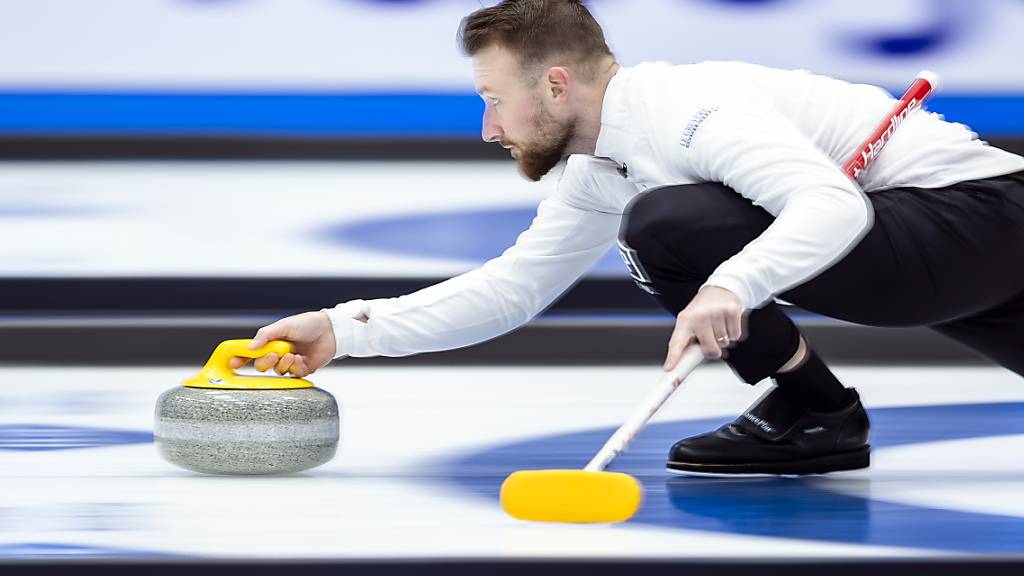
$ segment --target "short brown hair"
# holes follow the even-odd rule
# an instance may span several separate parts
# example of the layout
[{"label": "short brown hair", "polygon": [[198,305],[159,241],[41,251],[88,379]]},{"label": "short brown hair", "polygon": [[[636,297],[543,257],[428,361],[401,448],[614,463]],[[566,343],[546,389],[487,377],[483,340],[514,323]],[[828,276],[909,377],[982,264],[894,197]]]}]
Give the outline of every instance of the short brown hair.
[{"label": "short brown hair", "polygon": [[571,65],[578,69],[588,82],[598,75],[597,65],[606,57],[613,55],[606,43],[602,29],[581,0],[503,0],[499,4],[478,10],[463,19],[458,34],[458,41],[463,52],[469,56],[496,44],[510,51],[517,56],[524,73],[530,74],[536,68],[549,63]]}]

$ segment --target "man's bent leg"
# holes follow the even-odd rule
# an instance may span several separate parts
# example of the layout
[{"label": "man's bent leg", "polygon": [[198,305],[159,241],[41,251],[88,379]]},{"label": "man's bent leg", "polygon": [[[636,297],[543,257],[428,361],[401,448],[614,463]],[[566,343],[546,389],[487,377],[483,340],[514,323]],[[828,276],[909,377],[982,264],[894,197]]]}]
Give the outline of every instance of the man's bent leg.
[{"label": "man's bent leg", "polygon": [[[715,268],[761,234],[773,221],[772,216],[721,184],[699,184],[658,189],[641,196],[633,203],[620,237],[620,250],[638,285],[653,295],[665,309],[676,315],[694,298],[698,289]],[[779,386],[794,400],[819,410],[837,409],[848,398],[845,389],[803,340],[796,326],[777,304],[772,303],[750,311],[745,320],[743,340],[727,351],[725,361],[742,380],[753,385],[767,377],[774,377]],[[794,358],[801,351],[804,358]]]},{"label": "man's bent leg", "polygon": [[[753,384],[773,375],[779,386],[731,424],[714,432],[678,442],[670,452],[668,468],[674,471],[730,474],[743,473],[803,474],[858,468],[868,466],[867,417],[855,391],[845,389],[811,349],[804,350],[804,359],[795,366],[790,362],[801,348],[801,337],[794,323],[774,303],[748,313],[744,328],[745,338],[728,351],[725,361],[744,381]],[[700,184],[657,189],[640,196],[632,205],[619,237],[624,259],[638,285],[653,296],[669,311],[676,315],[691,301],[704,281],[717,266],[763,232],[773,222],[772,216],[721,184]],[[829,408],[816,410],[815,405]]]},{"label": "man's bent leg", "polygon": [[[668,311],[676,316],[688,305],[711,272],[723,261],[739,251],[772,223],[772,216],[721,184],[697,184],[662,188],[643,193],[632,203],[620,231],[619,248],[636,283],[655,298]],[[796,327],[777,305],[771,304],[749,312],[743,329],[744,339],[728,350],[726,362],[742,380],[753,385],[770,376],[789,361],[797,351],[800,336]]]}]

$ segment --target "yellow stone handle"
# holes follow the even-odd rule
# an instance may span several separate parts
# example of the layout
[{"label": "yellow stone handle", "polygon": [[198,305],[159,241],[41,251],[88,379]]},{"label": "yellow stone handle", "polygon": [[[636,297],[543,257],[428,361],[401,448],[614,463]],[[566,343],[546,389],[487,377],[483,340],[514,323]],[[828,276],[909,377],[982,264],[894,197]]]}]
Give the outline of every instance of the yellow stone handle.
[{"label": "yellow stone handle", "polygon": [[229,364],[232,357],[239,357],[257,359],[275,352],[280,358],[292,351],[293,347],[290,342],[279,340],[271,341],[257,349],[248,349],[253,339],[237,339],[233,340],[225,340],[218,345],[204,367],[204,371],[223,376],[232,376],[236,374]]},{"label": "yellow stone handle", "polygon": [[302,379],[282,376],[241,376],[235,373],[230,364],[231,357],[258,358],[274,353],[281,357],[293,350],[291,342],[280,340],[272,341],[257,349],[248,349],[252,339],[223,340],[216,348],[207,363],[199,373],[185,381],[184,385],[191,387],[237,389],[281,389],[314,387],[312,383]]}]

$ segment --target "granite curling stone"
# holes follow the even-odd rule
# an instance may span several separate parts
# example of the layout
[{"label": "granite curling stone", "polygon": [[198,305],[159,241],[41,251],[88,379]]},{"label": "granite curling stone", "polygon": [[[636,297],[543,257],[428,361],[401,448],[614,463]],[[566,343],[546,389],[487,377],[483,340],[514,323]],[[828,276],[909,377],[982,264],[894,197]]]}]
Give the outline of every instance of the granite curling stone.
[{"label": "granite curling stone", "polygon": [[185,469],[208,474],[247,475],[290,473],[310,469],[330,461],[336,453],[339,440],[339,410],[335,397],[301,378],[269,376],[240,376],[228,364],[233,356],[259,358],[273,352],[281,356],[292,351],[291,343],[274,340],[258,350],[248,350],[249,339],[223,341],[218,346],[202,371],[159,396],[155,412],[154,438],[157,449],[166,460]]}]

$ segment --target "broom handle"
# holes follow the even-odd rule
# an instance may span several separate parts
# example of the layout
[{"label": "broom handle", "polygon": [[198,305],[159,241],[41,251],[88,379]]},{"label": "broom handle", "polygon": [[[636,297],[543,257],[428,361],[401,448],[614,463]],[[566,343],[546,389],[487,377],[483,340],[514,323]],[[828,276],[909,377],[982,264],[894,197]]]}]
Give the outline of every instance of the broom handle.
[{"label": "broom handle", "polygon": [[843,166],[843,170],[850,179],[858,181],[862,173],[875,159],[901,124],[912,112],[921,107],[924,101],[935,91],[939,89],[940,79],[937,73],[923,69],[917,76],[915,80],[896,103],[871,135],[861,145],[856,152]]},{"label": "broom handle", "polygon": [[699,345],[691,344],[684,352],[682,357],[674,368],[664,376],[661,382],[627,420],[611,437],[583,470],[595,472],[604,470],[632,441],[639,432],[692,371],[703,361],[704,355]]}]

